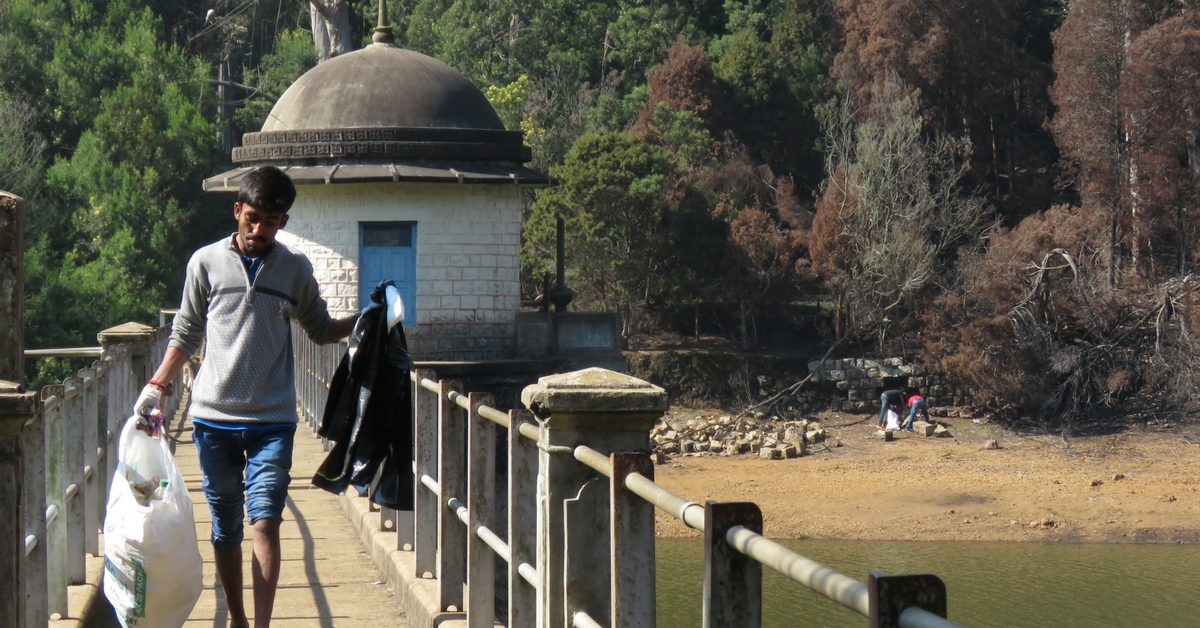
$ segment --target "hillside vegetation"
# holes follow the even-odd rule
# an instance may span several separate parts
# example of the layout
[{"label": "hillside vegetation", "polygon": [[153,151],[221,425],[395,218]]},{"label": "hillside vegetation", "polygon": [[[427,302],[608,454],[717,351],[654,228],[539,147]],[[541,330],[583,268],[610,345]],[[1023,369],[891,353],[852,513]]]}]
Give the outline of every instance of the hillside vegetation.
[{"label": "hillside vegetation", "polygon": [[[537,167],[553,173],[562,184],[530,195],[522,238],[524,296],[534,298],[554,264],[555,220],[567,221],[567,284],[577,291],[577,307],[620,311],[628,334],[722,335],[749,351],[815,336],[844,354],[907,355],[979,392],[977,403],[1035,418],[1047,429],[1063,430],[1119,412],[1187,412],[1195,403],[1199,376],[1193,272],[1197,259],[1200,103],[1200,19],[1195,0],[982,0],[964,3],[941,0],[387,0],[398,44],[446,61],[483,89],[509,128],[523,130]],[[0,187],[27,197],[27,346],[90,345],[98,328],[127,320],[151,321],[177,298],[188,252],[230,230],[228,197],[200,193],[200,180],[221,171],[243,132],[258,130],[275,97],[318,60],[368,44],[378,4],[364,0],[0,0]],[[49,361],[39,364],[40,377],[60,376],[64,365]]]}]

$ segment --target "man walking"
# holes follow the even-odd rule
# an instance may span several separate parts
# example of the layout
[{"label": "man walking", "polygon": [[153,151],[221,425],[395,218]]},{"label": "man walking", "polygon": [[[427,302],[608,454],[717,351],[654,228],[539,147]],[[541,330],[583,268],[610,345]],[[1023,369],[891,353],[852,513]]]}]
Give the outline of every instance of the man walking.
[{"label": "man walking", "polygon": [[308,258],[274,239],[278,231],[286,226],[296,191],[289,177],[276,167],[257,168],[243,178],[234,211],[238,232],[194,252],[188,264],[182,300],[164,359],[135,403],[134,414],[159,404],[166,385],[205,342],[205,358],[192,390],[193,435],[204,477],[203,488],[212,516],[212,536],[215,560],[231,619],[230,628],[249,628],[243,600],[241,543],[246,510],[253,538],[252,565],[255,628],[269,627],[280,567],[279,527],[290,481],[293,441],[297,423],[290,322],[294,319],[317,344],[333,343],[350,335],[356,316],[334,321],[328,313]]}]

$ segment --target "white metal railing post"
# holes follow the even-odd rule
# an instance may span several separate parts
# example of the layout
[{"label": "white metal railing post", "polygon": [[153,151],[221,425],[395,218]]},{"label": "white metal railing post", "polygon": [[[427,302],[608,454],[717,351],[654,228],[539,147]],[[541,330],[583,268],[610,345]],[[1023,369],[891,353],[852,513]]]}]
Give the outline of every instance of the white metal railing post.
[{"label": "white metal railing post", "polygon": [[304,387],[305,381],[304,372],[308,366],[305,354],[305,344],[297,334],[299,325],[294,321],[290,322],[290,333],[293,340],[293,350],[294,354],[293,367],[293,377],[299,411],[299,417],[301,421],[307,420],[307,406]]},{"label": "white metal railing post", "polygon": [[444,380],[439,382],[438,483],[440,490],[438,516],[438,557],[437,568],[439,611],[463,610],[463,589],[466,573],[466,533],[455,511],[448,503],[449,498],[465,498],[465,447],[466,423],[465,411],[447,398],[451,392],[462,393],[462,382]]},{"label": "white metal railing post", "polygon": [[536,565],[536,541],[537,510],[531,506],[537,503],[537,475],[538,453],[537,444],[520,434],[520,425],[534,423],[533,414],[525,410],[511,410],[509,414],[510,424],[508,432],[508,540],[510,548],[510,558],[508,566],[508,591],[509,607],[507,628],[532,628],[543,624],[538,620],[537,611],[538,607],[537,590],[518,572],[521,564]]},{"label": "white metal railing post", "polygon": [[605,369],[593,368],[540,378],[538,383],[522,390],[522,401],[538,418],[540,425],[539,440],[537,569],[540,580],[540,625],[553,628],[569,627],[580,611],[605,626],[611,623],[611,570],[609,550],[610,514],[607,480],[599,482],[595,471],[574,459],[575,448],[583,443],[605,455],[615,451],[650,451],[649,432],[668,407],[666,391],[647,382]]},{"label": "white metal railing post", "polygon": [[426,488],[421,477],[428,477],[436,481],[438,474],[437,444],[438,440],[439,408],[437,392],[428,390],[422,385],[422,381],[436,381],[436,373],[427,369],[415,369],[414,374],[413,389],[414,454],[415,462],[416,490],[414,502],[414,541],[413,545],[415,568],[414,576],[418,578],[433,577],[437,572],[437,553],[439,496]]},{"label": "white metal railing post", "polygon": [[[396,534],[396,549],[404,552],[415,548],[416,539],[415,502],[418,495],[424,492],[418,476],[414,476],[414,506],[408,510],[390,511]],[[408,387],[410,411],[413,422],[412,431],[410,435],[412,447],[412,459],[408,462],[413,472],[417,471],[416,461],[417,415],[415,411],[419,386],[414,387],[410,385],[411,379],[411,373],[408,381],[400,384]]]},{"label": "white metal railing post", "polygon": [[97,450],[97,462],[94,474],[98,482],[97,496],[101,527],[106,506],[111,477],[109,470],[111,465],[108,434],[110,430],[111,412],[113,407],[110,399],[111,391],[110,383],[114,378],[114,365],[111,359],[102,354],[101,358],[93,363],[92,367],[96,372],[96,397],[97,419],[95,427]]},{"label": "white metal railing post", "polygon": [[739,526],[757,534],[762,534],[763,522],[761,512],[757,505],[747,502],[721,503],[710,501],[705,504],[705,563],[703,591],[702,628],[732,628],[739,627],[756,628],[762,624],[762,564],[732,547],[726,540],[726,534],[733,526]]},{"label": "white metal railing post", "polygon": [[493,405],[492,395],[484,393],[469,393],[469,398],[467,463],[468,467],[467,488],[467,504],[469,511],[467,554],[467,599],[466,607],[468,628],[492,628],[495,617],[495,552],[476,532],[483,526],[489,527],[493,526],[492,516],[495,487],[495,435],[496,427],[492,422],[480,415],[479,407]]},{"label": "white metal railing post", "polygon": [[5,584],[0,587],[0,624],[17,627],[24,624],[26,583],[23,579],[28,515],[30,510],[36,510],[36,506],[30,504],[25,466],[28,459],[37,456],[26,456],[26,445],[23,433],[27,423],[35,423],[38,415],[37,394],[25,392],[17,383],[0,381],[0,509],[5,515],[0,521],[0,580]]},{"label": "white metal railing post", "polygon": [[46,512],[46,424],[40,401],[36,393],[31,393],[36,407],[36,415],[27,422],[23,430],[24,459],[24,527],[26,540],[32,537],[33,547],[22,554],[25,558],[23,569],[24,576],[25,617],[22,625],[26,628],[44,628],[49,615],[48,604],[48,564]]},{"label": "white metal railing post", "polygon": [[128,352],[124,344],[115,344],[105,348],[104,355],[110,360],[107,387],[107,411],[105,429],[106,477],[111,479],[116,471],[118,459],[118,435],[124,419],[130,413],[132,404],[125,404],[129,384],[128,379]]},{"label": "white metal railing post", "polygon": [[67,474],[65,456],[65,432],[66,414],[63,401],[64,386],[60,384],[45,386],[42,391],[43,414],[45,425],[45,501],[47,564],[47,587],[48,613],[67,617],[67,583],[68,577],[67,554],[67,534],[65,496]]},{"label": "white metal railing post", "polygon": [[81,495],[84,509],[83,524],[83,551],[93,556],[99,556],[99,535],[105,506],[102,498],[104,478],[101,474],[98,448],[99,438],[98,377],[97,368],[79,370],[79,379],[82,384],[80,392],[82,399],[82,434],[83,458]]},{"label": "white metal railing post", "polygon": [[625,478],[635,472],[652,481],[654,476],[654,466],[648,454],[639,452],[635,453],[614,452],[610,456],[613,471],[610,484],[612,571],[612,607],[611,628],[651,628],[655,627],[656,603],[655,523],[654,506],[625,487]]},{"label": "white metal railing post", "polygon": [[62,460],[65,488],[66,524],[67,586],[83,584],[86,578],[84,554],[84,524],[85,506],[82,492],[84,459],[83,428],[83,408],[82,381],[77,378],[64,379],[64,411],[61,417],[64,424],[64,456]]}]

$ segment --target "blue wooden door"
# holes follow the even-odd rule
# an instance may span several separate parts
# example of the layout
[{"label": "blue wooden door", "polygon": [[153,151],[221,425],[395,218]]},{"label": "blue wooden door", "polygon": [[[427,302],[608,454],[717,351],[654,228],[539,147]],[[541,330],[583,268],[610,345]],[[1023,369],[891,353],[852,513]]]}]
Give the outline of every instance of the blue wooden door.
[{"label": "blue wooden door", "polygon": [[405,326],[415,325],[417,320],[416,297],[416,223],[408,222],[360,223],[360,265],[359,307],[364,308],[370,301],[370,295],[379,282],[388,279],[393,280],[401,296],[405,311]]}]

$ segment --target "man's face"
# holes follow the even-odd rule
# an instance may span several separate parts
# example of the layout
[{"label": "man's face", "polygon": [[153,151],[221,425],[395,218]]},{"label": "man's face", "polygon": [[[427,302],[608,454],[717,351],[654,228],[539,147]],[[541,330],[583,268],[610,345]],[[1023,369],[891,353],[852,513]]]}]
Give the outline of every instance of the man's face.
[{"label": "man's face", "polygon": [[238,224],[237,244],[243,254],[249,257],[258,257],[267,251],[274,243],[276,234],[279,230],[285,227],[288,221],[288,214],[280,212],[267,212],[261,211],[246,203],[237,202],[235,206],[235,218]]}]

